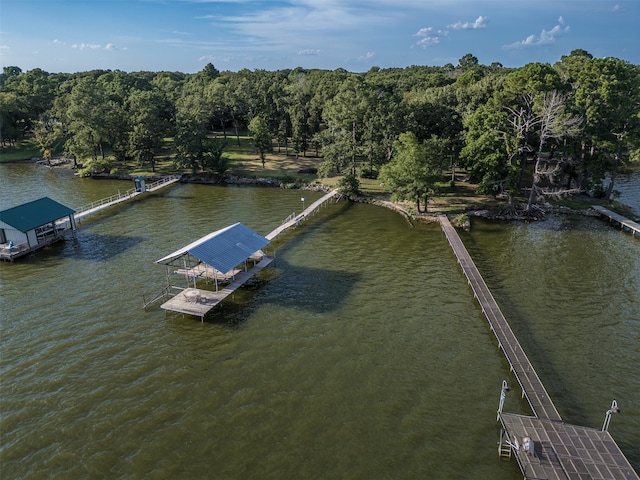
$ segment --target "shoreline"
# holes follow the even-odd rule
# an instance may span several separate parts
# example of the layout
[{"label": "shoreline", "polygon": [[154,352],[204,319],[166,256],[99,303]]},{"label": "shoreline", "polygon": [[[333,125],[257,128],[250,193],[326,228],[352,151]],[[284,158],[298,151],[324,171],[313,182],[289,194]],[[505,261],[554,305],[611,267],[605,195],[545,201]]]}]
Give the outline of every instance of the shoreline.
[{"label": "shoreline", "polygon": [[[437,216],[444,214],[454,220],[457,227],[466,229],[470,228],[470,217],[475,217],[498,221],[542,221],[550,214],[576,215],[598,217],[598,213],[590,207],[583,209],[574,209],[569,207],[553,205],[548,202],[541,204],[536,204],[540,214],[532,217],[527,217],[506,213],[506,206],[497,207],[493,205],[475,205],[471,208],[461,210],[457,212],[449,212],[437,206],[443,206],[437,202],[429,207],[429,211],[422,213],[417,213],[412,203],[407,201],[393,201],[389,199],[390,195],[382,196],[367,196],[363,195],[348,199],[352,201],[374,205],[392,210],[404,216],[410,223],[415,221],[432,223],[438,221]],[[180,183],[226,186],[252,186],[325,192],[331,191],[330,187],[321,183],[307,184],[301,181],[285,182],[279,179],[266,177],[242,177],[234,175],[221,175],[203,172],[194,174],[190,173],[181,175]],[[73,161],[63,157],[51,158],[49,165],[44,158],[36,158],[8,161],[2,163],[12,163],[31,162],[49,168],[68,168],[73,169]],[[88,178],[99,180],[133,180],[139,175],[101,173],[88,175]],[[158,180],[166,175],[141,175],[150,181]]]}]

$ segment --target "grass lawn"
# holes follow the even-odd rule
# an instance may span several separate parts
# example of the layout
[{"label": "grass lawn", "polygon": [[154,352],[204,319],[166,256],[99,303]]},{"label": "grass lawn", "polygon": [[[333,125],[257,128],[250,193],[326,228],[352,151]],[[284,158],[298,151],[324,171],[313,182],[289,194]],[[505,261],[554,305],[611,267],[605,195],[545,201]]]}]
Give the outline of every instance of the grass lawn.
[{"label": "grass lawn", "polygon": [[29,140],[25,139],[20,142],[14,147],[0,148],[0,162],[8,162],[29,160],[33,158],[38,158],[42,156],[42,152],[36,144]]},{"label": "grass lawn", "polygon": [[[239,144],[235,135],[227,134],[227,145],[223,155],[229,159],[229,174],[239,177],[252,178],[272,178],[286,183],[301,182],[305,184],[321,183],[331,188],[336,187],[342,175],[334,175],[327,178],[318,178],[316,174],[299,173],[299,171],[319,167],[323,158],[315,156],[313,152],[308,152],[307,156],[296,156],[289,148],[289,155],[285,155],[283,147],[279,150],[274,145],[274,153],[267,154],[264,166],[254,149],[250,138],[246,133],[239,136]],[[506,200],[477,194],[475,185],[464,181],[456,181],[454,187],[449,184],[450,173],[445,173],[437,194],[429,198],[428,205],[429,212],[437,211],[452,214],[456,214],[471,210],[486,209],[506,209]],[[172,138],[167,138],[161,151],[156,157],[155,172],[147,165],[141,166],[131,163],[115,166],[114,170],[121,174],[155,176],[192,172],[187,170],[181,171],[177,170],[173,162],[175,151]],[[0,150],[0,162],[22,161],[41,157],[42,153],[32,139],[25,139],[14,147]],[[584,194],[552,202],[577,210],[585,209],[594,204],[600,204],[630,218],[634,217],[624,205],[600,201]],[[383,201],[389,201],[390,194],[378,180],[362,178],[360,182],[360,188],[364,196]],[[411,202],[397,202],[404,210],[415,213],[415,204]],[[54,154],[58,154],[63,150],[59,147]],[[223,134],[219,132],[215,135],[220,138]]]}]

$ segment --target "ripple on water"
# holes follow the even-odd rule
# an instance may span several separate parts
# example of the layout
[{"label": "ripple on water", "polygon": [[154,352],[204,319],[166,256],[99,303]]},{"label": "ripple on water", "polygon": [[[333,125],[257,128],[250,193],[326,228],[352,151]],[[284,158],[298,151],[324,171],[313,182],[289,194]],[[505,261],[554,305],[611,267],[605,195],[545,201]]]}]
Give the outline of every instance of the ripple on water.
[{"label": "ripple on water", "polygon": [[[187,478],[245,478],[461,478],[473,471],[477,478],[514,478],[518,465],[497,461],[495,446],[499,431],[494,419],[500,384],[510,373],[440,229],[434,225],[409,226],[398,214],[366,205],[333,204],[278,242],[276,272],[267,282],[228,301],[203,323],[189,316],[167,314],[156,306],[142,311],[142,294],[156,293],[164,286],[164,270],[153,263],[157,258],[209,232],[239,220],[264,233],[300,207],[299,191],[225,189],[183,185],[82,226],[76,242],[66,242],[59,253],[3,267],[1,305],[12,317],[2,319],[3,354],[0,358],[3,394],[2,436],[3,478],[65,477],[70,478],[138,477]],[[637,390],[637,325],[628,320],[638,307],[610,269],[620,264],[612,255],[627,236],[607,244],[610,230],[604,228],[589,247],[581,247],[585,227],[565,245],[559,244],[559,227],[535,231],[503,226],[472,234],[473,254],[521,330],[539,346],[542,377],[551,379],[570,418],[584,418],[592,424],[601,422],[602,407],[615,392],[633,412],[632,392]],[[589,271],[597,271],[618,306],[608,312],[619,320],[588,317],[589,331],[602,331],[601,350],[582,331],[575,300],[589,312],[597,310],[592,291],[599,286]],[[632,414],[614,425],[616,438],[632,439],[634,419]],[[529,413],[516,394],[507,400],[508,411]],[[555,337],[558,330],[585,352],[579,356]],[[620,379],[613,378],[612,361],[623,364]],[[531,259],[532,244],[550,254]],[[557,311],[562,313],[563,325],[548,321]],[[637,277],[628,276],[624,283],[637,287]],[[553,287],[553,305],[543,293]]]}]

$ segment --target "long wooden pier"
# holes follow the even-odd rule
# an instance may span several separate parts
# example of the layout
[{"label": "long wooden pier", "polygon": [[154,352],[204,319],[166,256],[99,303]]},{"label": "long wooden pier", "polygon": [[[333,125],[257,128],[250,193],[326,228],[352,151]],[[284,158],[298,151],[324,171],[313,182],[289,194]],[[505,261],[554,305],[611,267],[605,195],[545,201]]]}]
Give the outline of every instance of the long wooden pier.
[{"label": "long wooden pier", "polygon": [[445,215],[439,215],[439,221],[497,341],[533,412],[533,417],[502,413],[502,401],[497,415],[502,424],[504,436],[500,438],[499,453],[509,456],[514,453],[525,479],[581,479],[585,478],[602,479],[640,479],[608,431],[565,424],[530,361],[525,353],[453,226]]},{"label": "long wooden pier", "polygon": [[285,220],[281,225],[265,236],[267,239],[272,240],[278,236],[281,233],[291,227],[297,225],[319,207],[326,202],[338,194],[338,190],[333,190],[314,202],[301,213],[298,215],[292,215]]},{"label": "long wooden pier", "polygon": [[179,182],[181,177],[179,175],[165,176],[159,180],[148,185],[144,191],[138,191],[134,188],[123,193],[119,193],[78,208],[74,216],[75,220],[79,221],[91,215],[116,205],[133,199],[147,192],[151,193]]},{"label": "long wooden pier", "polygon": [[609,210],[601,206],[595,205],[591,207],[603,216],[606,217],[611,221],[614,221],[618,223],[622,229],[630,231],[633,235],[640,234],[640,224],[625,217]]}]

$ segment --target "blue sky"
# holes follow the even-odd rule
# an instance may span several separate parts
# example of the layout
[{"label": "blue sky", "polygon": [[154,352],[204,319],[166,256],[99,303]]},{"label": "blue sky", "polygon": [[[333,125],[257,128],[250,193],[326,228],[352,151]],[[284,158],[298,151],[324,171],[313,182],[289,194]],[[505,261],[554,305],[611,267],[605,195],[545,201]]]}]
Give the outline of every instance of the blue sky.
[{"label": "blue sky", "polygon": [[640,1],[634,0],[307,0],[0,0],[0,66],[19,66],[24,71],[39,68],[49,72],[74,72],[98,69],[198,72],[210,61],[220,70],[260,69],[273,70],[297,67],[365,71],[375,65],[382,68],[415,65],[456,65],[463,54],[473,53],[483,65],[498,62],[508,67],[518,67],[531,62],[555,62],[575,49],[584,49],[596,57],[615,57],[640,65]]}]

